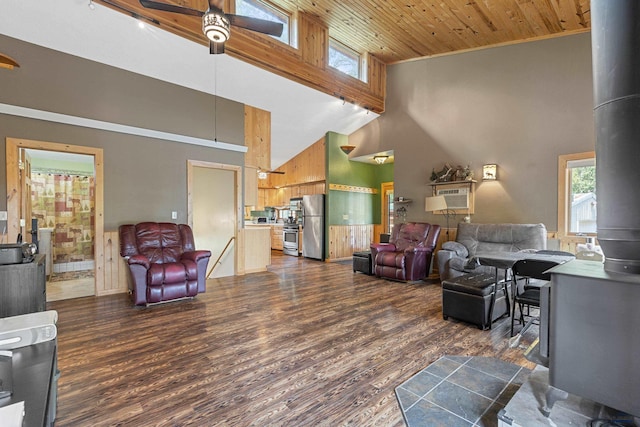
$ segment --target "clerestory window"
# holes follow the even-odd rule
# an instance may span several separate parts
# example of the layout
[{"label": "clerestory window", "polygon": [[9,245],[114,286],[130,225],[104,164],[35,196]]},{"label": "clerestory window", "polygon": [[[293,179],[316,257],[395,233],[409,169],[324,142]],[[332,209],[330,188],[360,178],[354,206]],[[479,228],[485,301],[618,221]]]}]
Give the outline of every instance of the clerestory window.
[{"label": "clerestory window", "polygon": [[246,16],[278,22],[283,24],[283,32],[280,37],[270,36],[288,45],[295,46],[291,36],[292,31],[291,26],[293,20],[290,13],[276,6],[265,0],[236,0],[236,14],[239,15]]},{"label": "clerestory window", "polygon": [[340,42],[330,37],[329,44],[329,49],[328,62],[329,66],[355,78],[363,80],[362,75],[362,58],[360,54],[354,50]]}]

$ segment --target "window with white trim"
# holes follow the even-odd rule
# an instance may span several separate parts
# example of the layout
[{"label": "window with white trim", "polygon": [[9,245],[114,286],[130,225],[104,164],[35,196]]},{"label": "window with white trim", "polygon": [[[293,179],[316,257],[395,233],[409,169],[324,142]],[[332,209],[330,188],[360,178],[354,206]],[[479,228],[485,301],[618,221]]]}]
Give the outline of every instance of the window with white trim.
[{"label": "window with white trim", "polygon": [[559,228],[564,231],[565,235],[595,235],[597,231],[597,205],[595,155],[594,151],[569,155],[559,156]]},{"label": "window with white trim", "polygon": [[358,79],[362,79],[362,59],[361,54],[340,42],[332,38],[329,39],[328,65],[346,74]]},{"label": "window with white trim", "polygon": [[284,43],[295,47],[295,43],[292,39],[291,34],[292,32],[290,27],[293,21],[290,13],[264,0],[236,0],[235,6],[237,15],[247,16],[281,23],[283,24],[283,31],[281,37],[270,36]]}]

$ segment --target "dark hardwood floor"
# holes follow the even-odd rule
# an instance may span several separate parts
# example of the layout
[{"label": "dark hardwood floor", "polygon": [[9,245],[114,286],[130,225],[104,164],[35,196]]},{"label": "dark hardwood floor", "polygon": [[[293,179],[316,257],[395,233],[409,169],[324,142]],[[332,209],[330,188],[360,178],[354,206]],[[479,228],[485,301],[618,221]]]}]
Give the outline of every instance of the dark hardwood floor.
[{"label": "dark hardwood floor", "polygon": [[82,298],[48,303],[48,309],[58,310],[59,388],[57,426],[301,426],[305,425],[404,426],[393,388],[443,355],[487,355],[532,368],[522,355],[522,349],[508,349],[509,318],[497,322],[491,331],[482,331],[469,324],[442,319],[440,284],[400,284],[353,272],[350,263],[328,263],[274,254],[270,272],[207,281],[207,292],[192,300],[134,309],[126,295]]}]

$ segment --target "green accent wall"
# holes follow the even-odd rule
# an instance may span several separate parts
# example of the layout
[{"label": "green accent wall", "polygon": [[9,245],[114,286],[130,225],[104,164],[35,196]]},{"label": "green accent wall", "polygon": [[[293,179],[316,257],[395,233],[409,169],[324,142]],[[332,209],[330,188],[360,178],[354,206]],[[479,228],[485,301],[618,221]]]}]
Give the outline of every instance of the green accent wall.
[{"label": "green accent wall", "polygon": [[[393,164],[375,165],[349,160],[348,156],[341,150],[340,146],[349,144],[348,136],[329,131],[326,135],[326,159],[327,193],[325,205],[326,211],[325,234],[328,238],[329,225],[348,225],[379,224],[381,220],[381,198],[380,189],[381,183],[393,181],[394,168]],[[329,188],[331,184],[338,184],[377,189],[376,194],[331,190]],[[325,250],[328,254],[328,239],[326,239]]]}]

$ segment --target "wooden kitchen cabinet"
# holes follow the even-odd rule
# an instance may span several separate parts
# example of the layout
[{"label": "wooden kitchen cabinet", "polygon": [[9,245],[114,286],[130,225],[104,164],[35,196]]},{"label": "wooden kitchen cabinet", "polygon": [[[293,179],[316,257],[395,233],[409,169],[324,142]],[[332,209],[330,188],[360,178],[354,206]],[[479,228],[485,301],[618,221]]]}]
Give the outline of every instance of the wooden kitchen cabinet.
[{"label": "wooden kitchen cabinet", "polygon": [[46,310],[46,289],[45,266],[45,254],[37,254],[32,262],[28,263],[4,265],[0,265],[0,318],[4,317],[13,316],[42,311]]},{"label": "wooden kitchen cabinet", "polygon": [[268,198],[267,193],[271,190],[258,188],[258,203],[256,207],[256,210],[264,210],[265,205],[266,206],[270,206],[266,203]]},{"label": "wooden kitchen cabinet", "polygon": [[271,249],[283,251],[283,225],[271,225]]}]

